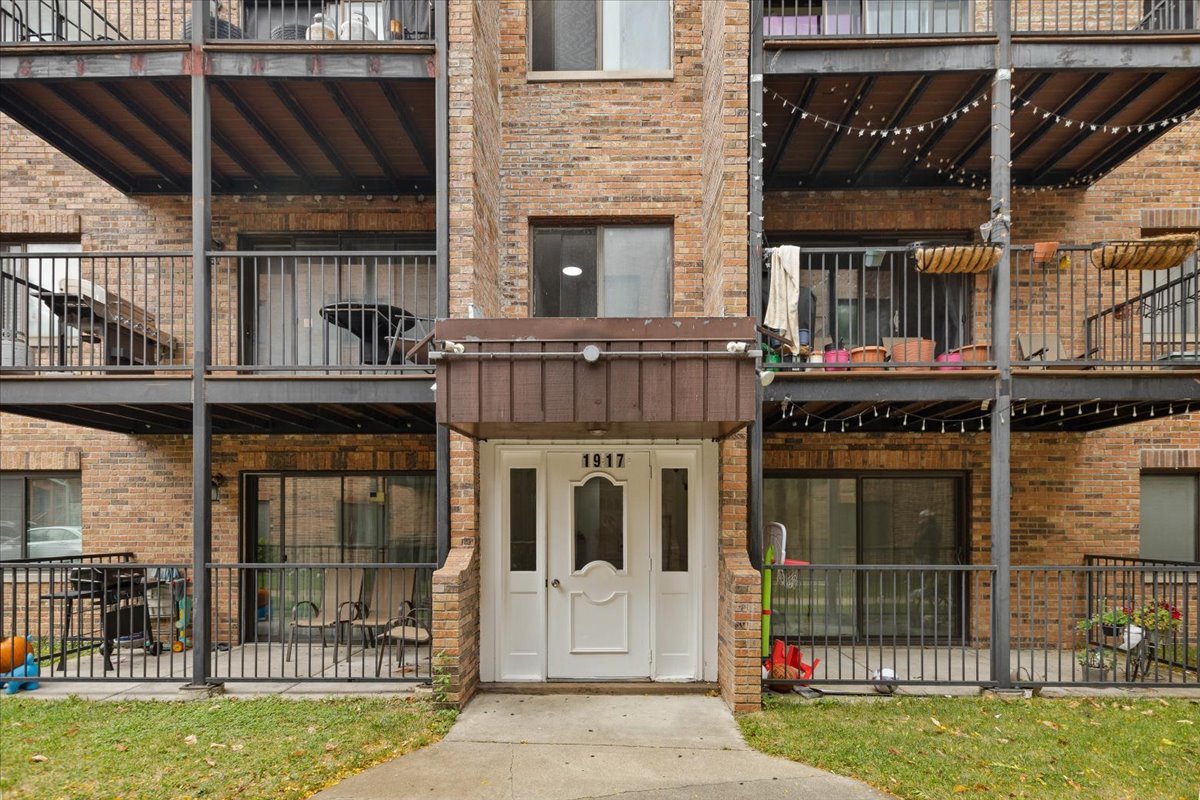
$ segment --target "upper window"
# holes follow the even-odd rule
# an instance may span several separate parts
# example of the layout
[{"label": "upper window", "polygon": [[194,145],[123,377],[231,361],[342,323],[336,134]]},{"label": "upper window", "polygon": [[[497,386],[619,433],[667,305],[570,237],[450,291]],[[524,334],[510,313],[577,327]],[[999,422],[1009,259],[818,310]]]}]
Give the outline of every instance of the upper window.
[{"label": "upper window", "polygon": [[549,317],[661,317],[670,315],[670,279],[672,259],[672,228],[664,225],[635,225],[631,226],[546,227],[535,229],[533,235],[533,315]]},{"label": "upper window", "polygon": [[671,0],[530,0],[530,71],[535,72],[576,72],[669,73],[671,69]]},{"label": "upper window", "polygon": [[4,473],[0,478],[0,560],[19,559],[34,559],[77,556],[82,554],[81,500],[81,480],[78,474],[20,473]]},{"label": "upper window", "polygon": [[1200,474],[1142,474],[1141,479],[1140,546],[1139,554],[1142,558],[1175,561],[1200,561]]}]

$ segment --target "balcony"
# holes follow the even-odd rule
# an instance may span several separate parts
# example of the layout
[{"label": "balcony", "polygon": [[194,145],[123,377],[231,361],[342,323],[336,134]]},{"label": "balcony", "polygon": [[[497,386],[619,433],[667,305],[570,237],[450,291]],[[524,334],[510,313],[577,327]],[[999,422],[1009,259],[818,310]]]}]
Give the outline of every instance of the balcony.
[{"label": "balcony", "polygon": [[[988,406],[995,393],[993,274],[931,274],[919,270],[914,247],[799,248],[798,356],[777,339],[763,366],[774,375],[764,394],[767,426],[780,430],[804,427],[811,431],[901,430],[963,433],[984,430],[990,423]],[[1012,248],[1010,322],[1015,429],[1022,430],[1092,430],[1144,418],[1181,413],[1200,404],[1200,270],[1195,253],[1172,269],[1133,271],[1100,268],[1099,245],[1068,245],[1046,254],[1026,244]]]},{"label": "balcony", "polygon": [[[331,43],[357,46],[390,42],[431,43],[434,37],[434,4],[429,0],[343,0],[339,3],[308,0],[233,0],[229,3],[210,3],[210,28],[205,38],[212,43],[255,42],[289,43],[319,42],[325,47]],[[191,43],[191,3],[169,0],[1,0],[0,5],[0,42],[33,47],[59,46]]]},{"label": "balcony", "polygon": [[[779,43],[816,39],[862,39],[884,37],[896,39],[993,37],[994,4],[1001,0],[764,0],[763,36],[766,41]],[[1200,32],[1200,4],[1195,0],[1002,0],[1009,3],[1014,35],[1037,34],[1071,35],[1086,34],[1156,35]]]},{"label": "balcony", "polygon": [[[211,295],[208,390],[216,432],[384,432],[432,430],[433,398],[426,346],[437,304],[437,255],[423,252],[247,251],[213,253],[210,260]],[[179,253],[90,254],[76,253],[6,254],[0,264],[0,306],[3,310],[3,336],[0,340],[0,372],[6,380],[2,410],[124,432],[179,433],[191,431],[191,373],[195,341],[190,255]]]}]

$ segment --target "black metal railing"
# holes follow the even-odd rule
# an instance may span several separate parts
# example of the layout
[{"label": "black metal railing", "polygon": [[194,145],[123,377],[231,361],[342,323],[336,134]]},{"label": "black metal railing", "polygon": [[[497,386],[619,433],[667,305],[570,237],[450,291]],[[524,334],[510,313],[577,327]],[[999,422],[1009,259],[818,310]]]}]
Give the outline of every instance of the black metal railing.
[{"label": "black metal railing", "polygon": [[[770,369],[842,372],[849,370],[944,370],[985,369],[991,366],[991,291],[988,274],[926,274],[917,270],[915,259],[907,247],[861,247],[857,248],[800,248],[799,253],[798,345],[802,355],[792,357],[779,341],[780,362],[769,352],[765,361]],[[764,273],[764,285],[770,286],[770,272]]]},{"label": "black metal railing", "polygon": [[784,39],[813,37],[950,36],[991,32],[993,0],[764,0],[763,34],[765,39]]},{"label": "black metal railing", "polygon": [[275,371],[316,373],[428,371],[427,338],[432,331],[438,293],[436,254],[427,252],[248,251],[212,253],[210,269],[213,283],[212,362],[214,369],[232,369],[249,372]]},{"label": "black metal railing", "polygon": [[1200,368],[1200,260],[1193,256],[1170,270],[1099,270],[1092,260],[1092,247],[1072,245],[1037,253],[1030,246],[1017,246],[1012,249],[1013,302],[1011,327],[1014,335],[1013,365],[1035,368],[1075,369],[1170,367]]},{"label": "black metal railing", "polygon": [[771,595],[768,636],[763,636],[769,652],[777,648],[776,641],[798,648],[805,666],[813,666],[812,675],[778,678],[779,671],[767,681],[781,685],[812,684],[990,684],[990,664],[985,645],[989,610],[987,601],[993,570],[990,566],[882,565],[776,565],[765,568],[770,573]]},{"label": "black metal railing", "polygon": [[210,564],[214,609],[213,679],[223,681],[340,680],[428,681],[432,675],[432,575],[437,565],[428,563],[283,563]]},{"label": "black metal railing", "polygon": [[[435,6],[433,0],[342,0],[336,3],[319,0],[218,0],[209,4],[210,18],[206,39],[214,42],[244,40],[346,42],[433,42]],[[7,44],[135,42],[162,43],[190,41],[192,34],[192,3],[188,0],[0,0],[0,41]]]},{"label": "black metal railing", "polygon": [[[766,567],[764,581],[770,580],[770,614],[764,617],[765,684],[779,688],[801,685],[853,685],[888,690],[905,684],[990,686],[1000,683],[992,671],[993,566],[898,565],[787,565]],[[1013,566],[1011,572],[1009,609],[1011,683],[1018,686],[1113,685],[1117,686],[1198,685],[1200,564],[1089,555],[1084,566]],[[779,654],[796,649],[798,667],[779,666]]]},{"label": "black metal railing", "polygon": [[1011,16],[1014,33],[1060,34],[1072,33],[1140,33],[1147,34],[1194,31],[1200,30],[1200,3],[1196,0],[1012,0]]},{"label": "black metal railing", "polygon": [[[763,35],[767,41],[821,37],[948,37],[990,33],[994,30],[993,19],[995,0],[764,0]],[[1002,0],[1010,5],[1012,31],[1017,34],[1140,33],[1151,34],[1200,30],[1200,0]]]},{"label": "black metal railing", "polygon": [[[432,674],[432,575],[436,565],[428,563],[241,563],[208,565],[211,610],[209,679],[219,681],[338,680],[428,681]],[[23,663],[28,652],[46,680],[184,681],[193,675],[193,572],[187,564],[105,563],[88,560],[0,563],[0,639],[16,639],[0,655]]]},{"label": "black metal railing", "polygon": [[64,556],[46,556],[33,558],[13,559],[2,559],[0,563],[7,565],[50,564],[76,563],[83,564],[112,564],[129,563],[135,560],[134,553],[127,551],[116,551],[110,552]]},{"label": "black metal railing", "polygon": [[1128,559],[1120,566],[1098,565],[1119,560],[1092,556],[1084,567],[1024,566],[1013,567],[1012,609],[1013,669],[1018,681],[1041,685],[1096,684],[1163,684],[1196,685],[1198,660],[1197,593],[1200,564],[1176,564]]},{"label": "black metal railing", "polygon": [[0,254],[0,371],[62,371],[107,372],[186,369],[191,355],[191,257],[182,253],[140,253],[24,252]]},{"label": "black metal railing", "polygon": [[[121,560],[127,554],[101,554],[65,560],[51,559],[35,562],[0,562],[0,639],[10,640],[2,655],[10,661],[24,662],[29,654],[39,667],[41,680],[181,681],[190,675],[190,623],[191,593],[188,566],[181,563],[159,564],[135,564]],[[20,664],[0,664],[6,671]],[[120,555],[117,561],[97,560]]]}]

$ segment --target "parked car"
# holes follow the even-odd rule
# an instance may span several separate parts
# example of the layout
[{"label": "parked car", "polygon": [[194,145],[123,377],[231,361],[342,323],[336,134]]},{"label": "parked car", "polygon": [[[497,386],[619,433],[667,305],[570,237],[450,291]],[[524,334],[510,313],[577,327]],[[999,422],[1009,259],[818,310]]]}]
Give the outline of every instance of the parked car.
[{"label": "parked car", "polygon": [[27,557],[32,559],[78,555],[82,554],[82,529],[78,526],[50,526],[31,528],[27,532]]}]

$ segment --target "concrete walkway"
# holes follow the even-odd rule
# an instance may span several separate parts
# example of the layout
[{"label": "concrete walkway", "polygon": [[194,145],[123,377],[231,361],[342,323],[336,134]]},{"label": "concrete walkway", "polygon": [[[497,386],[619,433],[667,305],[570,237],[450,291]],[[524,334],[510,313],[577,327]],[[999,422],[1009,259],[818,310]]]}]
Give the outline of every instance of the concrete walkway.
[{"label": "concrete walkway", "polygon": [[443,742],[362,772],[315,796],[321,800],[400,800],[411,798],[546,800],[622,797],[639,800],[782,800],[786,799],[853,800],[890,797],[855,781],[759,753],[746,746],[728,709],[719,698],[699,696],[537,696],[485,694],[473,700]]}]

